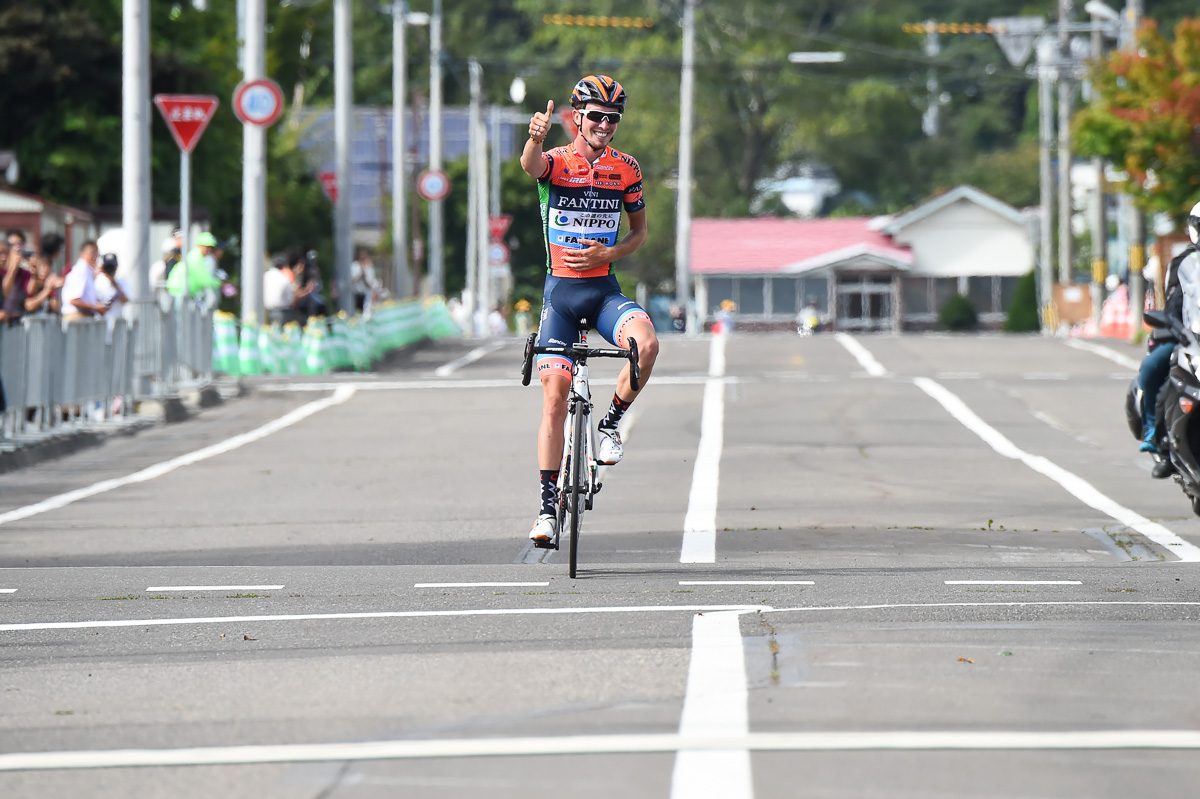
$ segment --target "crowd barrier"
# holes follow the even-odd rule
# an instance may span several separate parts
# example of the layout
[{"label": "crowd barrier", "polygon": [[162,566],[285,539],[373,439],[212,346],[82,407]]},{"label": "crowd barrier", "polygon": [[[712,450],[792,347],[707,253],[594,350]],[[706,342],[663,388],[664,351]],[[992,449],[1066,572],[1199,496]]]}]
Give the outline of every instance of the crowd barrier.
[{"label": "crowd barrier", "polygon": [[0,418],[0,436],[9,439],[47,432],[64,425],[78,423],[82,420],[95,421],[128,414],[134,395],[133,355],[136,325],[130,326],[124,319],[116,321],[110,332],[105,320],[81,320],[65,323],[57,315],[25,318],[19,325],[0,328],[0,376],[8,408]]},{"label": "crowd barrier", "polygon": [[213,316],[211,367],[214,371],[234,375],[316,375],[338,370],[367,370],[386,353],[425,339],[438,339],[462,334],[441,297],[424,300],[389,301],[375,305],[368,316],[311,317],[303,327],[297,323],[262,325],[247,323],[240,325],[233,315],[219,312]]}]

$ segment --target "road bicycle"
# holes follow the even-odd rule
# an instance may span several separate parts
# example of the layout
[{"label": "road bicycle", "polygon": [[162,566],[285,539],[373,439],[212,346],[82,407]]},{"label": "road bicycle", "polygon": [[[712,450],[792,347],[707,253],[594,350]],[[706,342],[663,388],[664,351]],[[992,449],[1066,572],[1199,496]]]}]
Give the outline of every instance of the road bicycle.
[{"label": "road bicycle", "polygon": [[557,550],[564,522],[569,526],[569,576],[574,579],[577,569],[577,552],[583,513],[592,509],[594,496],[601,490],[602,484],[597,481],[596,442],[597,433],[592,422],[592,406],[588,376],[588,359],[598,357],[623,358],[629,361],[631,386],[634,391],[639,389],[640,373],[636,341],[630,338],[628,350],[588,348],[586,330],[579,330],[580,342],[567,346],[542,347],[536,345],[537,333],[530,334],[526,342],[522,370],[522,386],[530,385],[535,355],[543,354],[563,355],[573,361],[571,384],[567,400],[567,415],[564,428],[564,448],[556,491],[556,529],[553,541],[539,546]]}]

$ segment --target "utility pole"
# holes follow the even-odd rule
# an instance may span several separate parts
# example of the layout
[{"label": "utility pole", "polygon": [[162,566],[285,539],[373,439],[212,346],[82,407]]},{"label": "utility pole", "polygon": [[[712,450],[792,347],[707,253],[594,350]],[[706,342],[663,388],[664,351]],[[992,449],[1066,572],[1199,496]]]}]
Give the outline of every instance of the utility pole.
[{"label": "utility pole", "polygon": [[[690,269],[690,239],[692,206],[691,193],[692,171],[692,136],[694,87],[695,0],[684,0],[681,80],[680,87],[680,121],[676,229],[676,301],[684,311],[687,321],[688,333],[694,333],[695,314],[691,312]],[[707,309],[697,309],[701,314]]]},{"label": "utility pole", "polygon": [[1070,32],[1068,28],[1073,0],[1058,0],[1059,25],[1057,35],[1059,64],[1057,72],[1058,88],[1058,131],[1059,251],[1059,282],[1066,285],[1072,282],[1072,256],[1071,151],[1070,126],[1073,97],[1073,83],[1071,71]]},{"label": "utility pole", "polygon": [[405,105],[406,101],[406,43],[407,9],[405,0],[393,0],[392,6],[393,26],[393,61],[392,88],[393,98],[392,121],[392,187],[392,218],[391,223],[393,288],[396,297],[403,298],[412,295],[412,284],[408,261],[405,210],[407,202],[406,193],[407,186]]},{"label": "utility pole", "polygon": [[353,178],[351,154],[351,145],[353,113],[353,53],[351,0],[334,0],[334,42],[335,134],[336,166],[338,191],[334,237],[336,287],[338,291],[338,309],[352,315],[355,309],[350,277],[350,266],[352,258],[352,216]]},{"label": "utility pole", "polygon": [[[1093,196],[1091,222],[1092,253],[1091,268],[1092,317],[1098,331],[1100,321],[1107,270],[1107,229],[1105,179],[1105,167],[1103,159],[1095,156],[1091,162],[1096,174],[1096,186]],[[1104,51],[1103,30],[1095,14],[1092,14],[1092,28],[1090,36],[1090,54],[1093,61],[1098,63],[1103,57]]]},{"label": "utility pole", "polygon": [[[429,170],[441,171],[443,167],[442,119],[442,0],[433,0],[430,34],[430,102],[429,108],[430,120]],[[428,265],[429,294],[444,295],[443,228],[443,205],[441,200],[429,202]]]},{"label": "utility pole", "polygon": [[1053,106],[1052,83],[1055,70],[1056,46],[1050,39],[1041,39],[1037,44],[1038,109],[1039,113],[1039,145],[1040,239],[1039,258],[1041,266],[1040,282],[1042,307],[1042,327],[1044,332],[1052,333],[1057,323],[1053,293],[1052,229],[1053,217],[1052,201],[1053,179],[1051,156],[1051,140],[1053,136]]},{"label": "utility pole", "polygon": [[480,106],[475,126],[475,139],[476,147],[472,157],[478,163],[475,202],[476,214],[472,222],[475,226],[475,238],[478,243],[477,256],[477,278],[478,304],[484,320],[482,335],[486,337],[490,336],[490,327],[487,317],[491,309],[491,295],[488,220],[488,143],[487,130],[482,118],[482,95],[478,104]]},{"label": "utility pole", "polygon": [[473,328],[479,293],[477,278],[480,249],[486,246],[479,239],[476,218],[479,212],[477,185],[480,179],[480,164],[477,158],[480,114],[481,67],[476,59],[470,57],[468,61],[469,81],[469,100],[468,197],[466,262],[464,304],[468,312],[467,317]]},{"label": "utility pole", "polygon": [[[1145,212],[1131,202],[1130,206],[1132,217],[1130,227],[1129,264],[1129,289],[1134,335],[1142,330],[1145,293],[1143,270],[1145,262]],[[1127,0],[1125,10],[1127,34],[1124,44],[1124,49],[1135,51],[1137,47],[1137,35],[1142,23],[1142,0]],[[1160,264],[1160,273],[1165,270],[1166,264]]]},{"label": "utility pole", "polygon": [[[150,127],[151,119],[149,53],[150,12],[149,0],[124,0],[122,7],[123,40],[122,62],[122,223],[125,239],[123,254],[133,271],[133,300],[138,317],[158,313],[151,296],[149,280],[149,250],[151,201],[150,186]],[[138,328],[142,331],[136,339],[137,364],[160,344],[146,340],[146,335],[155,328],[147,318]],[[134,389],[138,396],[149,395],[150,375],[135,373],[136,384]]]},{"label": "utility pole", "polygon": [[[939,133],[940,101],[940,89],[937,71],[931,63],[927,73],[926,89],[928,93],[927,108],[922,119],[922,129],[927,137],[934,137]],[[925,55],[932,60],[940,54],[940,45],[936,22],[932,20],[928,20],[925,25],[926,29],[926,36],[924,48]]]},{"label": "utility pole", "polygon": [[[251,363],[258,363],[257,334],[254,329],[262,320],[261,309],[263,258],[266,247],[266,129],[259,125],[243,123],[243,217],[241,251],[241,313],[244,332],[239,347],[239,359]],[[265,77],[266,0],[244,0],[244,36],[242,52],[243,80],[247,82]]]}]

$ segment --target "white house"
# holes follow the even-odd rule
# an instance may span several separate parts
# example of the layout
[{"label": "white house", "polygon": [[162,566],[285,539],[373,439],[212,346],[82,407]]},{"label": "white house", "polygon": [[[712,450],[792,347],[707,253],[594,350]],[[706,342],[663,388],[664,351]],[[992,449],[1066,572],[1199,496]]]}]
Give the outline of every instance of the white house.
[{"label": "white house", "polygon": [[904,213],[890,217],[823,219],[698,219],[693,222],[691,247],[698,313],[705,319],[727,298],[736,302],[740,323],[774,325],[792,321],[803,306],[813,301],[837,329],[878,330],[920,329],[932,327],[945,300],[957,293],[968,296],[984,324],[996,325],[1004,319],[1019,279],[1034,267],[1034,251],[1025,217],[1016,209],[971,186],[963,185],[937,196]]}]

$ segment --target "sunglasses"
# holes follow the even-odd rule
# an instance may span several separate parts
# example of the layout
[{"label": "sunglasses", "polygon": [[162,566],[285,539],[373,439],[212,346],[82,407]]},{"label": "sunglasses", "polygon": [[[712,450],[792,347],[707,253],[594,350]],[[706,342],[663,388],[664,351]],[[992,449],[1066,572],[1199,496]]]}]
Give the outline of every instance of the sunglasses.
[{"label": "sunglasses", "polygon": [[604,112],[596,110],[590,110],[583,113],[588,119],[594,122],[599,123],[606,120],[611,124],[616,125],[622,120],[622,114],[618,112]]}]

